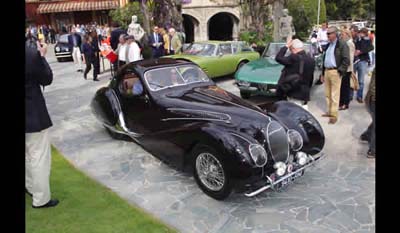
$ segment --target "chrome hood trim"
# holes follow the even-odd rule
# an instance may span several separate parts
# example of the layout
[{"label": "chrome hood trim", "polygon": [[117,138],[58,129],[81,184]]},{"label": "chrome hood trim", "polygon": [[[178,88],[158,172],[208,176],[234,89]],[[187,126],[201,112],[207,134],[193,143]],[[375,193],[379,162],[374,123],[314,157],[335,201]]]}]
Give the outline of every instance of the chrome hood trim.
[{"label": "chrome hood trim", "polygon": [[176,114],[183,116],[181,117],[166,118],[162,119],[162,121],[181,120],[198,120],[217,121],[224,122],[228,124],[231,124],[231,120],[232,120],[231,116],[225,113],[214,112],[205,110],[186,109],[184,108],[168,108],[167,111]]}]

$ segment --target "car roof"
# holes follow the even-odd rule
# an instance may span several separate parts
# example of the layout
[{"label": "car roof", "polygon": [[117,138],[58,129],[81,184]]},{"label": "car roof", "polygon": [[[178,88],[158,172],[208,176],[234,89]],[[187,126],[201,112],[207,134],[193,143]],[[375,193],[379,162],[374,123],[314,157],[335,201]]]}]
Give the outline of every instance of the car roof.
[{"label": "car roof", "polygon": [[144,72],[150,69],[162,67],[169,67],[174,65],[191,64],[195,64],[191,62],[184,60],[178,60],[171,58],[159,58],[157,59],[148,59],[136,61],[123,66],[117,73],[116,75],[118,76],[122,73],[124,73],[129,70],[135,70],[141,74],[139,75],[143,75]]}]

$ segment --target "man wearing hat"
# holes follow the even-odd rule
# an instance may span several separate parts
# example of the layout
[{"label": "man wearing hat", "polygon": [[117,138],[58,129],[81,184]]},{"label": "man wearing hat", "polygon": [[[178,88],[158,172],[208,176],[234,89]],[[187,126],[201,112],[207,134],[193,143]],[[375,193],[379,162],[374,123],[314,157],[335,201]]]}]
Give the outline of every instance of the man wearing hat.
[{"label": "man wearing hat", "polygon": [[341,82],[341,78],[346,74],[350,61],[349,54],[350,56],[348,45],[343,41],[338,39],[337,33],[338,29],[332,26],[327,29],[328,40],[329,42],[326,49],[325,53],[323,57],[323,67],[322,72],[321,81],[325,83],[325,93],[328,110],[325,114],[321,115],[324,117],[329,117],[329,124],[336,124],[338,117],[339,102]]},{"label": "man wearing hat", "polygon": [[[286,99],[289,101],[299,105],[308,110],[307,103],[310,98],[310,84],[313,79],[315,64],[314,60],[311,56],[307,55],[304,49],[304,45],[302,41],[298,39],[292,39],[288,38],[286,46],[283,46],[277,54],[275,60],[284,66],[282,71],[281,76],[278,82],[277,95],[282,99]],[[289,49],[291,53],[289,56],[285,57],[285,55],[288,49]]]}]

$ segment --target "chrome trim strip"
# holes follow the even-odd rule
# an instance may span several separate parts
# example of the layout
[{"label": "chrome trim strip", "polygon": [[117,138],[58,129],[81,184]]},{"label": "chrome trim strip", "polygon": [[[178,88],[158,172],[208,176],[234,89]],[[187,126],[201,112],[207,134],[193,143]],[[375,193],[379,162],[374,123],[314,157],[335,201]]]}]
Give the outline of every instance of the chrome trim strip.
[{"label": "chrome trim strip", "polygon": [[[205,113],[205,114],[209,113],[212,115],[217,115],[224,116],[228,119],[226,120],[224,120],[212,118],[204,118],[204,119],[211,120],[222,121],[230,124],[232,119],[230,115],[225,113],[215,112],[204,110],[189,109],[183,108],[168,108],[167,110],[171,112],[176,112],[189,113],[189,114],[193,112],[201,113]],[[186,117],[189,119],[203,119],[203,118],[196,117],[190,118],[192,117]],[[182,118],[165,118],[168,119],[187,119],[184,117]]]},{"label": "chrome trim strip", "polygon": [[164,118],[166,119],[161,119],[161,121],[165,121],[180,120],[201,120],[214,121],[218,121],[228,123],[232,123],[229,121],[222,120],[210,118]]},{"label": "chrome trim strip", "polygon": [[56,55],[55,56],[61,55],[68,54],[72,56],[72,52],[58,52],[54,54]]},{"label": "chrome trim strip", "polygon": [[299,172],[303,171],[304,169],[314,165],[315,163],[319,161],[327,155],[323,153],[321,153],[321,155],[317,158],[313,158],[313,157],[309,155],[309,157],[312,157],[311,162],[310,162],[297,170],[286,175],[277,180],[278,181],[273,182],[269,176],[266,176],[266,177],[270,183],[270,184],[264,186],[260,188],[255,191],[248,193],[243,194],[247,197],[252,197],[257,195],[266,190],[272,188],[270,189],[275,190],[274,187],[277,184]]},{"label": "chrome trim strip", "polygon": [[56,58],[71,57],[72,57],[72,54],[68,55],[56,55]]}]

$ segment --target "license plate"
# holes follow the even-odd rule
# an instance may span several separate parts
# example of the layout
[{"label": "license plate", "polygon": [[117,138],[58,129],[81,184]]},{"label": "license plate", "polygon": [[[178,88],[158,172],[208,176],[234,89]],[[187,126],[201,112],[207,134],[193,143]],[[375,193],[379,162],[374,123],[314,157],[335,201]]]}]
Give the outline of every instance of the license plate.
[{"label": "license plate", "polygon": [[296,173],[285,179],[280,182],[277,186],[279,186],[276,188],[281,189],[288,186],[290,184],[294,182],[294,180],[295,180],[300,177],[304,175],[304,169],[303,171]]}]

